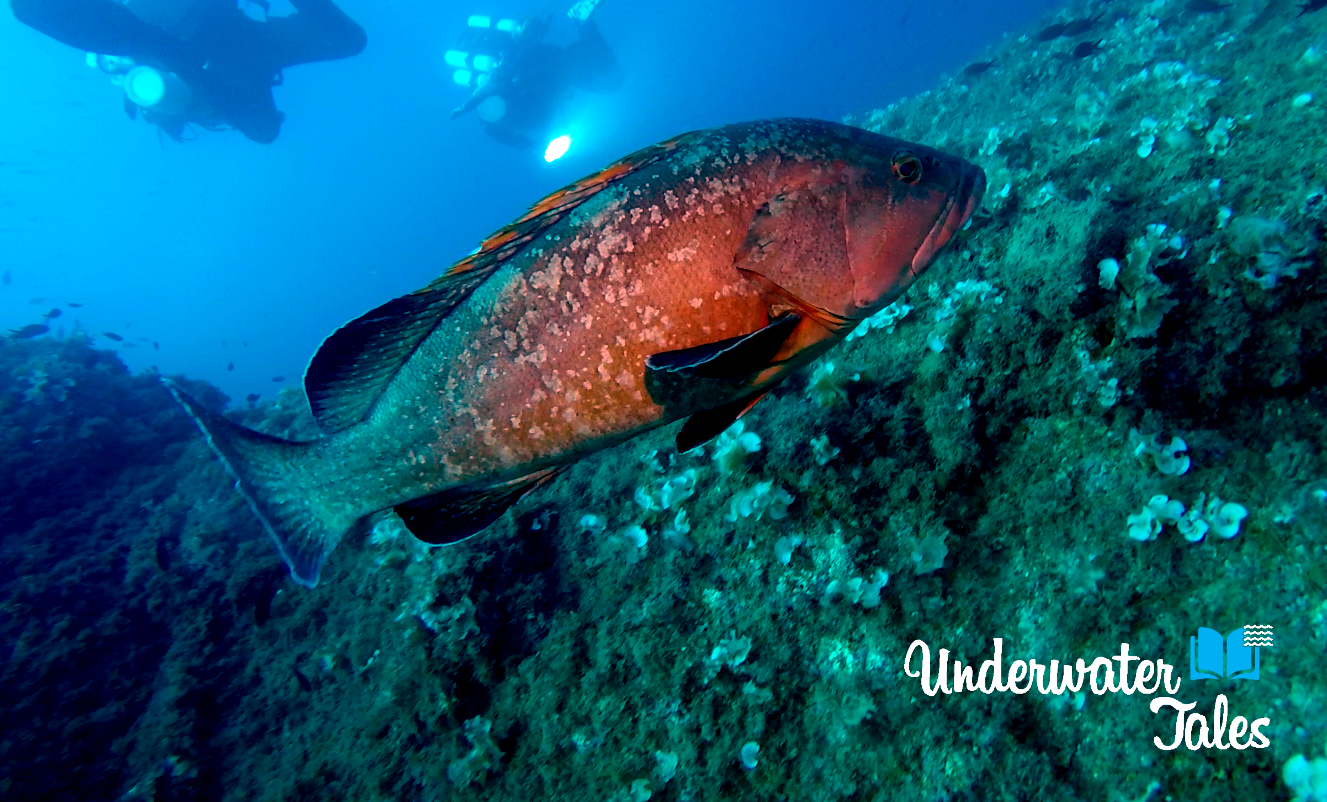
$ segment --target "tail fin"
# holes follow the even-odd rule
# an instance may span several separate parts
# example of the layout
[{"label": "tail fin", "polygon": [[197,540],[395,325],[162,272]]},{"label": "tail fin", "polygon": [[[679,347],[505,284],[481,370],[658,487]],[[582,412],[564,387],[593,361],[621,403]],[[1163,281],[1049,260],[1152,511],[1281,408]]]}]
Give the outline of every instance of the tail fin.
[{"label": "tail fin", "polygon": [[202,431],[207,441],[236,481],[235,486],[270,535],[295,581],[309,588],[316,586],[321,568],[341,537],[355,526],[356,520],[341,520],[311,497],[306,471],[296,468],[308,465],[310,444],[283,440],[245,428],[204,407],[170,380],[163,380],[169,390]]}]

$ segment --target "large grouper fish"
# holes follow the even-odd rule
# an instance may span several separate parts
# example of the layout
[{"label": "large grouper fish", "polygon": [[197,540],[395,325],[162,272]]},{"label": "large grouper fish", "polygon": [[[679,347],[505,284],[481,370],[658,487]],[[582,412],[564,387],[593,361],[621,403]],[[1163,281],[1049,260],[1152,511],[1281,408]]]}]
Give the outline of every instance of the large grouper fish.
[{"label": "large grouper fish", "polygon": [[312,588],[336,543],[394,509],[411,533],[429,544],[453,543],[482,531],[527,492],[585,456],[685,417],[676,446],[688,451],[724,430],[769,389],[837,344],[857,324],[903,292],[970,217],[985,191],[985,174],[962,158],[840,124],[802,118],[745,123],[690,133],[649,147],[549,196],[424,288],[381,305],[328,337],[312,360],[304,380],[311,411],[326,436],[310,442],[288,442],[240,427],[170,385],[234,478],[239,490],[275,541],[295,580]]}]

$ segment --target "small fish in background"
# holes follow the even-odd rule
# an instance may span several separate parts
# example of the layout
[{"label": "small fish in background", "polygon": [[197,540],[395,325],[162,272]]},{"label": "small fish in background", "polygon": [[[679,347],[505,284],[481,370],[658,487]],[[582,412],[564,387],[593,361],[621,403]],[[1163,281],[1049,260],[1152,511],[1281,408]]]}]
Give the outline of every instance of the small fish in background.
[{"label": "small fish in background", "polygon": [[35,297],[29,299],[28,304],[31,305],[45,305],[48,301],[43,297]]},{"label": "small fish in background", "polygon": [[10,330],[9,339],[28,339],[36,337],[46,333],[50,330],[49,326],[41,324],[29,324],[18,329]]},{"label": "small fish in background", "polygon": [[160,351],[160,347],[159,342],[155,341],[152,343],[154,350]]},{"label": "small fish in background", "polygon": [[234,362],[232,361],[233,362],[229,362],[226,368],[227,371],[230,372],[234,370]]},{"label": "small fish in background", "polygon": [[6,270],[0,278],[0,282],[5,286],[10,286],[12,283],[12,277],[10,271]]},{"label": "small fish in background", "polygon": [[1105,40],[1082,42],[1070,51],[1063,53],[1056,53],[1055,57],[1063,60],[1078,59],[1084,59],[1104,53],[1106,52],[1101,46]]},{"label": "small fish in background", "polygon": [[988,71],[998,63],[995,59],[983,62],[975,62],[966,66],[961,73],[966,76],[974,76],[979,75]]},{"label": "small fish in background", "polygon": [[312,692],[313,688],[311,681],[298,667],[293,669],[299,687],[306,693]]},{"label": "small fish in background", "polygon": [[285,376],[280,375],[272,377],[271,381],[274,383],[281,383],[285,381]]},{"label": "small fish in background", "polygon": [[1224,12],[1230,8],[1230,4],[1224,4],[1210,0],[1190,0],[1185,7],[1186,11],[1196,14],[1208,14]]},{"label": "small fish in background", "polygon": [[259,393],[251,393],[246,396],[246,400],[251,407],[254,406],[259,399],[261,397]]},{"label": "small fish in background", "polygon": [[110,332],[103,332],[103,336],[113,341],[117,342],[121,342],[125,339],[122,336],[116,333]]},{"label": "small fish in background", "polygon": [[1045,42],[1053,40],[1062,36],[1067,26],[1067,23],[1058,23],[1046,27],[1035,36],[1038,41]]},{"label": "small fish in background", "polygon": [[48,321],[61,316],[64,313],[58,308],[53,308],[44,315],[44,319]]},{"label": "small fish in background", "polygon": [[66,306],[73,308],[80,308],[85,305],[82,303],[72,302],[68,302]]},{"label": "small fish in background", "polygon": [[1303,16],[1304,14],[1320,10],[1327,7],[1327,0],[1309,0],[1298,7],[1301,9],[1299,16]]},{"label": "small fish in background", "polygon": [[139,347],[139,344],[134,342],[124,342],[122,345],[123,348],[130,349],[134,349]]},{"label": "small fish in background", "polygon": [[1080,36],[1093,29],[1104,16],[1104,11],[1094,17],[1072,20],[1066,24],[1061,35],[1066,38],[1072,38]]}]

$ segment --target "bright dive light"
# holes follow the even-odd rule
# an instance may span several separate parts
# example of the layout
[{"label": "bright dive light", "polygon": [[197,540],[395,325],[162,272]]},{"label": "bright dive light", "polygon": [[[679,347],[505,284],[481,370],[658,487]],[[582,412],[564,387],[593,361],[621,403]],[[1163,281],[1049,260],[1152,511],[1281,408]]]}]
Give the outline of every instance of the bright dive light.
[{"label": "bright dive light", "polygon": [[563,156],[568,151],[572,141],[571,137],[567,135],[561,135],[550,141],[545,151],[544,156],[546,162],[551,162],[556,160]]},{"label": "bright dive light", "polygon": [[140,106],[147,108],[157,105],[162,101],[166,93],[165,81],[160,72],[153,68],[141,64],[129,71],[124,80],[125,91],[130,100]]}]

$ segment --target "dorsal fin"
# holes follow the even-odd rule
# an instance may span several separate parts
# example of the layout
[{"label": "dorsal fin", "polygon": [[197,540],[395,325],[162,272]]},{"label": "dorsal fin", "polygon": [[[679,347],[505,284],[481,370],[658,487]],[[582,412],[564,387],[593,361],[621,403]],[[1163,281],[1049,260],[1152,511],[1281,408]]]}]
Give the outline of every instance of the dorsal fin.
[{"label": "dorsal fin", "polygon": [[538,201],[525,215],[488,237],[476,253],[456,263],[446,273],[422,289],[388,302],[337,330],[322,344],[305,373],[305,389],[314,418],[325,433],[339,432],[363,420],[392,378],[436,326],[502,265],[535,238],[616,179],[648,166],[690,140],[695,134],[687,134],[641,150]]}]

